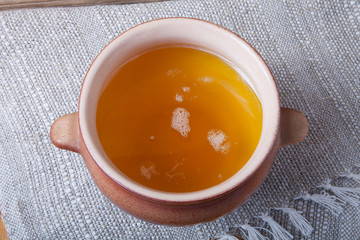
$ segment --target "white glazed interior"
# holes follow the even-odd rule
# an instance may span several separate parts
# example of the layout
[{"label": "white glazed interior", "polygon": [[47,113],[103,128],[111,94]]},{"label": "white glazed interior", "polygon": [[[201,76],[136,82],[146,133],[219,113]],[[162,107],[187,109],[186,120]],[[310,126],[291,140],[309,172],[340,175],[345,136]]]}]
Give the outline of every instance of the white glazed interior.
[{"label": "white glazed interior", "polygon": [[[79,104],[79,115],[80,129],[87,149],[102,170],[111,178],[126,188],[143,196],[165,201],[180,202],[198,201],[216,196],[230,190],[248,178],[259,167],[274,143],[279,122],[279,101],[277,89],[270,71],[262,59],[249,44],[234,34],[214,24],[199,20],[182,18],[169,18],[149,22],[137,26],[124,33],[112,41],[97,57],[90,68],[83,83]],[[103,150],[96,131],[96,114],[97,102],[106,84],[105,80],[123,63],[150,48],[169,45],[176,45],[183,44],[196,46],[216,54],[226,59],[241,70],[243,76],[248,80],[258,96],[263,108],[263,121],[262,132],[258,146],[250,159],[243,168],[232,177],[224,182],[213,187],[200,191],[184,193],[174,193],[164,192],[148,188],[133,181],[119,171],[112,163]]]}]

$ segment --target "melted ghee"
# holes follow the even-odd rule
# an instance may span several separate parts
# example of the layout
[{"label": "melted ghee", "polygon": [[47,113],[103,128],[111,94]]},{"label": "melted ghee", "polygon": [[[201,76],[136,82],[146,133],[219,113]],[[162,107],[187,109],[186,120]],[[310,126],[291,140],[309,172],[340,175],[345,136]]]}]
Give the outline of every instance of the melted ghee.
[{"label": "melted ghee", "polygon": [[104,90],[98,103],[96,119],[97,129],[101,144],[111,161],[127,176],[137,182],[151,188],[169,192],[187,192],[201,190],[219,184],[232,176],[243,167],[253,153],[259,141],[262,125],[262,112],[260,103],[255,93],[232,67],[220,58],[210,53],[193,48],[183,47],[167,47],[148,51],[136,57],[120,67]]}]

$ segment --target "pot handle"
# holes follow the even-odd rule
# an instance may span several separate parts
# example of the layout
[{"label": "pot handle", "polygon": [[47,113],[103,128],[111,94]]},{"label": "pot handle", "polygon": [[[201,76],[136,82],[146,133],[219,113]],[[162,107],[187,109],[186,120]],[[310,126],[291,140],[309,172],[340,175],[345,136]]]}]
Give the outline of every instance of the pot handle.
[{"label": "pot handle", "polygon": [[50,138],[54,145],[61,149],[69,150],[75,152],[80,153],[80,131],[78,121],[78,111],[73,113],[64,115],[55,120],[50,129]]},{"label": "pot handle", "polygon": [[305,139],[307,135],[309,127],[308,122],[305,116],[300,112],[296,110],[288,108],[281,108],[280,127],[280,141],[281,147],[298,143]]},{"label": "pot handle", "polygon": [[[80,153],[80,132],[78,122],[78,111],[70,114],[64,115],[55,120],[51,127],[50,132],[50,136],[51,140],[55,146],[61,149],[69,150],[75,152]],[[308,131],[308,122],[305,116],[300,112],[296,110],[288,108],[281,108],[280,129],[280,143],[281,147],[298,143],[305,139],[307,135]]]}]

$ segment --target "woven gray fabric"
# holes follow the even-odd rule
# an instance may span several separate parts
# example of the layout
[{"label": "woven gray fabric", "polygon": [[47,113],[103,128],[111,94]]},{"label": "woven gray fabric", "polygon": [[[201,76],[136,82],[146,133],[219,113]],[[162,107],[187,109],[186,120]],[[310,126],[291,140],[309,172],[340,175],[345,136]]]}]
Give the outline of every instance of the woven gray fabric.
[{"label": "woven gray fabric", "polygon": [[[194,1],[190,0],[140,4],[66,8],[26,9],[0,12],[0,209],[10,239],[208,239],[221,235],[247,220],[251,220],[255,226],[264,224],[253,217],[289,203],[302,212],[315,229],[309,239],[357,239],[360,235],[360,208],[346,205],[344,213],[337,217],[313,202],[293,201],[295,197],[329,179],[335,179],[337,175],[359,163],[360,151],[360,61],[359,38],[360,5],[358,1],[236,1]],[[233,212],[213,222],[180,228],[155,225],[137,219],[121,211],[102,195],[93,182],[80,155],[55,148],[49,138],[49,129],[54,120],[60,116],[77,110],[77,101],[82,81],[91,62],[104,46],[120,33],[135,25],[151,19],[175,16],[200,18],[219,24],[238,34],[255,47],[268,64],[278,84],[282,106],[298,109],[306,115],[310,124],[309,136],[304,142],[284,148],[279,152],[269,176],[256,194],[245,204]],[[304,238],[289,222],[284,214],[275,213],[271,216],[297,239]],[[338,183],[349,187],[353,182],[345,180]]]}]

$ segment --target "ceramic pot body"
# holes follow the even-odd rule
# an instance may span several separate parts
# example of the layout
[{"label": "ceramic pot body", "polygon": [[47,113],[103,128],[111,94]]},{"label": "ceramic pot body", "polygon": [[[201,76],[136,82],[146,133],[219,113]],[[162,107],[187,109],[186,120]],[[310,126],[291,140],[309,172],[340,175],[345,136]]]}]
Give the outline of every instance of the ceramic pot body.
[{"label": "ceramic pot body", "polygon": [[[83,83],[79,101],[79,111],[61,117],[54,122],[50,133],[52,141],[57,147],[77,152],[81,154],[95,182],[103,193],[118,206],[133,215],[145,220],[156,223],[179,226],[211,221],[233,210],[243,203],[257,190],[268,174],[276,154],[281,146],[296,143],[305,138],[308,128],[307,122],[304,116],[296,110],[280,108],[278,93],[274,79],[265,63],[258,53],[245,41],[231,32],[217,25],[200,20],[181,18],[170,18],[156,20],[139,25],[125,32],[115,39],[98,55],[89,69]],[[113,165],[102,148],[96,129],[96,110],[98,100],[111,75],[125,62],[146,51],[153,48],[179,45],[195,47],[215,54],[227,60],[234,66],[253,89],[261,102],[263,113],[263,122],[262,131],[259,143],[254,153],[245,166],[229,179],[213,187],[199,191],[187,193],[171,193],[154,190],[141,185],[128,178]]]}]

